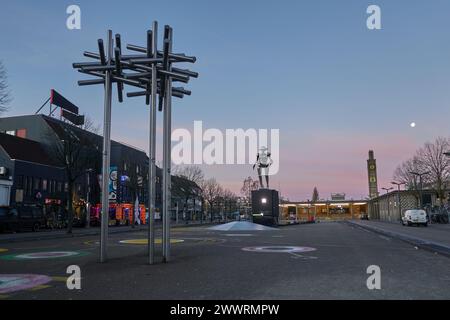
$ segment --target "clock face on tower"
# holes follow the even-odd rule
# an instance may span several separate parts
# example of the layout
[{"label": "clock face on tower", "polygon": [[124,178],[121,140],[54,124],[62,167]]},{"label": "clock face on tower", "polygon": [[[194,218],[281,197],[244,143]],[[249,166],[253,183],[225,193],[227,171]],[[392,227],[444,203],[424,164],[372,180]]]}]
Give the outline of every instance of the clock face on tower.
[{"label": "clock face on tower", "polygon": [[368,167],[372,170],[376,169],[375,168],[375,164],[374,166],[373,164]]},{"label": "clock face on tower", "polygon": [[376,178],[374,177],[370,177],[370,182],[374,183],[375,181],[376,183]]}]

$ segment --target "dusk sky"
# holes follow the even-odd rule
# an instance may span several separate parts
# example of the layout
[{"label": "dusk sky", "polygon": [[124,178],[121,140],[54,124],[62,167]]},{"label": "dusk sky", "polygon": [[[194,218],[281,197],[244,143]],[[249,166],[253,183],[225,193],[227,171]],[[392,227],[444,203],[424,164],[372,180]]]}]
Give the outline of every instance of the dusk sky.
[{"label": "dusk sky", "polygon": [[[314,186],[318,188],[321,198],[329,198],[331,192],[345,192],[349,198],[365,198],[368,194],[366,163],[369,149],[374,150],[378,165],[379,188],[389,186],[395,166],[408,158],[425,142],[440,136],[447,136],[450,119],[450,0],[416,1],[346,0],[240,1],[236,0],[218,1],[90,1],[3,1],[0,13],[0,57],[8,71],[10,88],[14,99],[6,116],[33,114],[49,96],[50,89],[54,88],[78,106],[99,124],[103,121],[103,87],[77,87],[77,81],[88,78],[72,69],[72,62],[90,61],[81,54],[86,50],[96,51],[96,39],[105,37],[107,29],[120,33],[124,43],[144,45],[146,32],[154,19],[159,21],[161,35],[164,24],[170,24],[174,30],[174,51],[197,56],[197,64],[185,66],[201,73],[199,77],[185,86],[193,92],[192,96],[173,102],[173,128],[192,129],[194,120],[202,120],[204,128],[232,129],[237,128],[280,129],[280,171],[272,180],[272,187],[280,189],[283,196],[295,200],[310,200]],[[142,98],[127,99],[120,105],[114,96],[112,138],[148,150],[148,111]],[[203,166],[205,173],[238,193],[246,176],[257,178],[250,165]],[[380,6],[382,14],[382,30],[368,30],[366,26],[367,8],[371,3]],[[67,30],[66,25],[66,9],[71,3],[81,7],[81,30]],[[158,114],[160,126],[163,114]],[[158,144],[158,155],[163,148]]]}]

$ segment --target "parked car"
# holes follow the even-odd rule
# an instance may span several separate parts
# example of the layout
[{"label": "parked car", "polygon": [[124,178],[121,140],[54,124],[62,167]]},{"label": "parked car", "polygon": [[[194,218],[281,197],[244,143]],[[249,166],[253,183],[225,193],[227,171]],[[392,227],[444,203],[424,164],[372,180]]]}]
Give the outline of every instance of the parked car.
[{"label": "parked car", "polygon": [[22,205],[17,207],[1,208],[0,213],[0,230],[19,231],[26,229],[30,229],[33,231],[38,231],[42,227],[46,227],[46,221],[42,206],[34,205]]},{"label": "parked car", "polygon": [[427,226],[428,224],[427,214],[426,214],[425,210],[418,209],[414,209],[412,210],[407,210],[403,213],[402,214],[401,221],[402,225],[406,225],[410,226],[415,224],[416,225],[422,225]]}]

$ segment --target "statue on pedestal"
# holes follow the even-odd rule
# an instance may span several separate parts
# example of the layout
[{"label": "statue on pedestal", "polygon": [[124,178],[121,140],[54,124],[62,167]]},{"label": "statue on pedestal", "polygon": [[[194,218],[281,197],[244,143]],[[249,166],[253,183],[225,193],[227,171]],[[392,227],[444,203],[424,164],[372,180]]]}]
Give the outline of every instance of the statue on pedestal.
[{"label": "statue on pedestal", "polygon": [[273,160],[271,158],[271,153],[269,152],[268,151],[267,147],[261,147],[258,152],[256,162],[253,166],[253,170],[257,167],[258,176],[259,178],[260,188],[262,189],[264,188],[262,176],[264,175],[266,181],[267,189],[269,189],[269,167],[273,164]]}]

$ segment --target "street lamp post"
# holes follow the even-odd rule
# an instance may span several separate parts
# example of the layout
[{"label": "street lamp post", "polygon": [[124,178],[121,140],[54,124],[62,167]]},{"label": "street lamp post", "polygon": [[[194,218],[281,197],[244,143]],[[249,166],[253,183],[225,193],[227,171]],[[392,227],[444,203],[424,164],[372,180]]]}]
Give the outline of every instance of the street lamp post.
[{"label": "street lamp post", "polygon": [[431,173],[429,171],[425,172],[415,172],[411,171],[410,174],[417,176],[419,176],[419,186],[420,184],[419,193],[419,208],[422,208],[422,199],[423,181],[422,176],[429,174]]},{"label": "street lamp post", "polygon": [[401,219],[401,204],[400,189],[401,185],[405,185],[405,183],[399,183],[394,181],[392,182],[391,183],[391,184],[396,185],[398,189],[397,197],[398,207],[399,215],[399,219]]},{"label": "street lamp post", "polygon": [[391,219],[390,214],[390,210],[389,191],[393,189],[393,187],[388,187],[390,188],[381,188],[386,191],[387,197],[387,204],[388,212],[389,222]]}]

